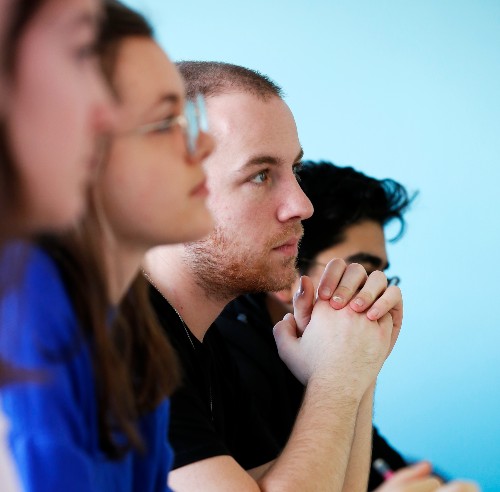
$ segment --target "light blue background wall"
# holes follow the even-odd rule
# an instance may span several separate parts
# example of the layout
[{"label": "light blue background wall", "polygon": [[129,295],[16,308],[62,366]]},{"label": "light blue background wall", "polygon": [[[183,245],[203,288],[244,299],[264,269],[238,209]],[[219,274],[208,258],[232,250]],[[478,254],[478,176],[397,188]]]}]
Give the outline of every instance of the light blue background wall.
[{"label": "light blue background wall", "polygon": [[152,18],[160,40],[174,60],[193,59],[230,61],[263,71],[284,87],[288,103],[295,114],[306,158],[326,158],[345,165],[350,164],[377,177],[393,177],[421,194],[407,218],[410,226],[404,239],[389,249],[393,272],[401,276],[406,305],[404,329],[396,349],[380,376],[376,405],[376,423],[397,448],[413,457],[426,457],[447,474],[477,479],[485,491],[500,491],[500,291],[499,287],[500,227],[500,50],[500,0],[336,1],[197,1],[128,0]]}]

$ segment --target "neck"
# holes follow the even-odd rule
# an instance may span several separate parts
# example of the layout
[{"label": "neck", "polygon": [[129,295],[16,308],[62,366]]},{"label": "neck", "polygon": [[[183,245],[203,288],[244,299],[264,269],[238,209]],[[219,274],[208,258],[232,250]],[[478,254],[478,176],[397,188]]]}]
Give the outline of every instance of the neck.
[{"label": "neck", "polygon": [[136,248],[121,244],[114,243],[110,244],[108,243],[104,245],[104,252],[106,272],[108,281],[108,291],[111,302],[115,305],[119,303],[124,296],[139,271],[142,260],[147,249],[145,248]]},{"label": "neck", "polygon": [[105,221],[101,220],[101,224],[100,229],[102,233],[102,240],[101,242],[106,272],[107,286],[109,298],[113,305],[117,305],[124,296],[139,271],[142,260],[147,250],[147,246],[141,246],[130,241],[115,234]]},{"label": "neck", "polygon": [[273,325],[277,323],[282,320],[285,314],[293,312],[293,306],[285,303],[280,300],[276,297],[274,293],[268,293],[265,300],[267,309]]},{"label": "neck", "polygon": [[143,266],[145,272],[157,289],[177,311],[197,339],[202,341],[209,328],[224,308],[232,299],[215,299],[208,296],[202,287],[196,281],[196,275],[188,266],[183,256],[184,249],[182,245],[163,246],[152,249],[146,255]]},{"label": "neck", "polygon": [[97,222],[96,232],[98,229],[101,242],[102,252],[104,259],[104,266],[106,271],[107,289],[110,302],[114,305],[118,304],[124,296],[139,271],[142,260],[145,254],[148,249],[148,245],[138,244],[137,241],[132,241],[130,237],[115,231],[107,218],[101,203],[100,195],[98,190],[94,190],[92,197],[94,204],[95,219]]},{"label": "neck", "polygon": [[140,268],[140,265],[145,253],[146,249],[130,247],[126,245],[117,243],[111,244],[104,244],[105,264],[108,282],[108,290],[111,302],[115,305],[119,303],[132,283]]}]

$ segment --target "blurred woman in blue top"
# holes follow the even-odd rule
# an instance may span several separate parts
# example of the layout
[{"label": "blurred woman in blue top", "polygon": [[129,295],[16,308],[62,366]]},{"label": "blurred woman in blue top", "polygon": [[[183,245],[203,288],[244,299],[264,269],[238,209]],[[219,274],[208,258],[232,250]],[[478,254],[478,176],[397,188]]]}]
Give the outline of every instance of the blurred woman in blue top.
[{"label": "blurred woman in blue top", "polygon": [[[95,63],[95,56],[91,49],[96,43],[102,8],[100,0],[1,0],[0,5],[0,256],[5,242],[15,237],[27,237],[36,232],[61,229],[70,225],[85,210],[85,188],[92,174],[90,164],[96,136],[111,129],[114,119],[113,103],[101,72]],[[4,413],[0,394],[0,480],[2,492],[21,491],[17,471],[14,465],[7,441],[10,431],[10,424]],[[8,285],[14,285],[22,264],[13,265],[11,269],[13,274],[7,277],[4,260],[0,274],[0,298]],[[22,377],[0,359],[0,387]]]},{"label": "blurred woman in blue top", "polygon": [[[143,18],[117,2],[105,2],[105,20],[98,48],[99,59],[117,100],[119,119],[115,135],[103,143],[104,162],[97,169],[97,179],[89,189],[90,209],[86,217],[69,235],[40,237],[38,247],[25,249],[22,253],[27,263],[20,285],[6,291],[1,308],[0,355],[28,375],[28,379],[1,389],[5,412],[11,421],[10,445],[26,491],[158,491],[167,489],[167,475],[172,456],[167,442],[168,396],[176,385],[177,375],[174,356],[149,307],[146,284],[139,271],[144,252],[157,245],[195,240],[207,234],[213,225],[205,204],[207,193],[201,162],[212,150],[212,138],[202,130],[204,124],[202,101],[196,106],[186,105],[183,83],[175,67],[153,39],[150,27]],[[7,254],[15,256],[20,248],[12,248]]]}]

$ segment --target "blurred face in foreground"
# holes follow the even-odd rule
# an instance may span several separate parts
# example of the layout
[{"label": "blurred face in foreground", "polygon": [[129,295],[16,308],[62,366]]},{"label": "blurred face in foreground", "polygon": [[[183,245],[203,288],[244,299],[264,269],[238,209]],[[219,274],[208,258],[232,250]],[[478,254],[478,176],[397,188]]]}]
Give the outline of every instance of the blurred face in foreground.
[{"label": "blurred face in foreground", "polygon": [[103,78],[96,62],[94,51],[101,12],[98,0],[45,0],[28,22],[17,43],[13,70],[7,79],[8,105],[5,125],[7,141],[21,187],[21,210],[17,214],[28,230],[57,229],[68,225],[77,219],[85,209],[85,192],[95,166],[95,143],[99,135],[110,130],[114,122],[114,109]]}]

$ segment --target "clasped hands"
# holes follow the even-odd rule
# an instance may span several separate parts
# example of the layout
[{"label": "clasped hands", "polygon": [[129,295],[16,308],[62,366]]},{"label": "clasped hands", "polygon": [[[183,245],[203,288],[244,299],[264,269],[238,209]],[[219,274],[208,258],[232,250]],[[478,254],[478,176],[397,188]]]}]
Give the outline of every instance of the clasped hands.
[{"label": "clasped hands", "polygon": [[298,379],[305,385],[314,374],[329,377],[336,386],[341,383],[348,392],[348,384],[353,381],[352,392],[361,395],[374,381],[383,363],[392,350],[399,334],[402,322],[403,308],[401,290],[396,286],[388,286],[387,278],[383,272],[375,271],[368,276],[363,266],[354,263],[347,265],[343,259],[334,259],[326,266],[316,293],[311,280],[305,276],[301,277],[300,287],[294,297],[294,313],[286,315],[284,319],[275,326],[274,333],[280,356]]}]

